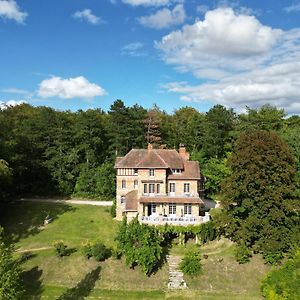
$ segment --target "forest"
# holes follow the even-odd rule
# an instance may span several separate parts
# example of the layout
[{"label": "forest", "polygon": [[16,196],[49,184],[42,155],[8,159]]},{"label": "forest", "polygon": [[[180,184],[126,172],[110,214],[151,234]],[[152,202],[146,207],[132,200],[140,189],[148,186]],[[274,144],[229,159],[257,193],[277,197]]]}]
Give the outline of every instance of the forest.
[{"label": "forest", "polygon": [[275,132],[288,144],[294,158],[298,172],[298,182],[300,175],[300,116],[286,116],[283,110],[266,104],[258,109],[246,108],[246,112],[239,114],[221,105],[215,105],[206,113],[202,113],[191,107],[183,107],[169,114],[161,110],[156,104],[148,110],[137,104],[127,108],[122,100],[116,100],[107,113],[100,109],[80,110],[76,112],[55,110],[46,106],[36,107],[25,104],[0,110],[0,199],[18,196],[72,196],[103,199],[113,199],[115,190],[115,176],[113,165],[116,156],[124,156],[131,148],[145,148],[148,142],[159,148],[178,148],[180,143],[184,144],[190,153],[191,159],[200,161],[201,170],[206,179],[205,186],[207,198],[218,199],[221,181],[232,173],[227,163],[234,150],[238,137],[245,132],[260,130]]}]

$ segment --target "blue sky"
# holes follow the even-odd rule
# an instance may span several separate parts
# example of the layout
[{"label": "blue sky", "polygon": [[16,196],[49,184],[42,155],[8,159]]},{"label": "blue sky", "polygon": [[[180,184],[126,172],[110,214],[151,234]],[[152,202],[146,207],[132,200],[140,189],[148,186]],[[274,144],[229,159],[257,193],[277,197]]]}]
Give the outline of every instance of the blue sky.
[{"label": "blue sky", "polygon": [[245,106],[258,107],[266,103],[285,108],[287,113],[300,113],[300,2],[284,0],[270,1],[127,0],[39,0],[0,0],[0,103],[13,105],[24,101],[36,106],[45,105],[62,110],[67,109],[74,110],[100,107],[106,111],[115,99],[122,99],[128,105],[139,104],[149,108],[155,103],[168,112],[188,104],[204,112],[217,103],[243,111]]}]

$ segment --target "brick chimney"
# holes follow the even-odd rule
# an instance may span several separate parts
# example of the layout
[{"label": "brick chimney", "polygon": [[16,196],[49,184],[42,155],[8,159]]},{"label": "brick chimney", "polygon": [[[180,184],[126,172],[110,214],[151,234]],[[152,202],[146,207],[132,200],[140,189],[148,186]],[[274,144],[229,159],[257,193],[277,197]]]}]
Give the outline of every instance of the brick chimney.
[{"label": "brick chimney", "polygon": [[186,150],[185,146],[182,144],[180,144],[179,147],[179,155],[185,160],[189,160],[189,154]]},{"label": "brick chimney", "polygon": [[152,144],[148,143],[148,152],[152,150],[153,148]]}]

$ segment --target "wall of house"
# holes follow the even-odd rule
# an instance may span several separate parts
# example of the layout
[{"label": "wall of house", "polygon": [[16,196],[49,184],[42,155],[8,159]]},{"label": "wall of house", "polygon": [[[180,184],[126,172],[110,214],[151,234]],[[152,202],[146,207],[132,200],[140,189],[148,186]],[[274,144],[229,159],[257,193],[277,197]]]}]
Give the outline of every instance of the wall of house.
[{"label": "wall of house", "polygon": [[184,190],[184,185],[185,183],[189,183],[190,185],[190,195],[195,197],[198,196],[198,181],[196,180],[168,180],[168,193],[169,191],[170,183],[175,183],[175,196],[181,196],[185,195]]},{"label": "wall of house", "polygon": [[144,193],[144,185],[143,181],[149,182],[152,180],[158,181],[162,181],[162,183],[160,183],[160,195],[165,195],[166,193],[166,169],[155,169],[155,171],[154,176],[150,176],[149,173],[149,169],[140,169],[138,170],[139,186],[138,193],[138,197],[141,197]]}]

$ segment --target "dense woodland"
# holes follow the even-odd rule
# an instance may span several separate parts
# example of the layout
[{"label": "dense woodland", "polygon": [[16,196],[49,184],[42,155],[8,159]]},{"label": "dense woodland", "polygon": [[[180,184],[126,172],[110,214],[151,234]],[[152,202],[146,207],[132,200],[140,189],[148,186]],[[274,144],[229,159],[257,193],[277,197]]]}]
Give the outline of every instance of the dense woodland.
[{"label": "dense woodland", "polygon": [[67,111],[58,111],[48,107],[33,107],[27,104],[3,109],[0,114],[0,197],[32,195],[46,196],[57,195],[91,197],[102,199],[113,198],[115,189],[113,164],[116,156],[122,156],[133,148],[145,148],[148,142],[153,143],[155,147],[177,148],[181,142],[186,146],[192,158],[199,161],[202,171],[206,178],[206,197],[214,199],[218,196],[221,180],[230,175],[231,171],[227,162],[234,150],[237,138],[243,133],[257,129],[275,132],[287,142],[296,162],[298,171],[300,170],[300,116],[286,117],[284,111],[270,106],[264,106],[259,109],[247,109],[247,113],[238,115],[231,109],[216,105],[206,113],[202,113],[190,107],[185,107],[168,114],[155,105],[148,110],[136,104],[127,108],[121,100],[116,100],[107,113],[100,109],[73,112]]},{"label": "dense woodland", "polygon": [[[7,200],[25,196],[67,196],[88,197],[100,199],[113,199],[115,191],[115,178],[114,163],[116,156],[124,156],[131,148],[145,148],[149,142],[158,148],[178,148],[179,144],[184,144],[191,155],[191,159],[199,161],[202,173],[205,177],[206,198],[220,201],[223,209],[212,210],[212,221],[197,227],[165,227],[155,229],[137,222],[127,225],[125,220],[120,228],[117,240],[120,253],[124,255],[129,266],[140,264],[144,272],[149,275],[163,258],[164,237],[176,236],[183,241],[187,238],[195,238],[197,242],[203,243],[220,236],[225,236],[236,243],[236,258],[239,263],[248,262],[253,253],[261,253],[266,263],[274,264],[288,256],[292,257],[283,268],[270,274],[263,283],[263,294],[270,300],[275,295],[296,295],[299,265],[300,225],[299,211],[300,188],[300,116],[286,116],[283,110],[266,105],[258,109],[247,108],[245,113],[239,114],[218,104],[203,114],[191,107],[185,107],[168,114],[155,105],[148,110],[138,105],[126,107],[121,100],[115,100],[108,112],[97,109],[73,112],[67,111],[57,111],[48,107],[35,107],[25,104],[0,110],[0,204]],[[18,282],[20,271],[12,258],[12,250],[0,239],[0,248],[3,258],[0,262],[0,282]],[[182,268],[194,273],[195,262],[200,265],[196,272],[201,271],[200,260],[196,252],[186,257],[186,263]],[[296,280],[290,281],[283,287],[277,284],[287,274]],[[13,289],[1,283],[4,289],[0,290],[0,294],[7,294],[7,288],[17,295],[21,289]],[[136,241],[142,242],[143,247],[136,247]],[[149,237],[154,244],[148,243]]]}]

